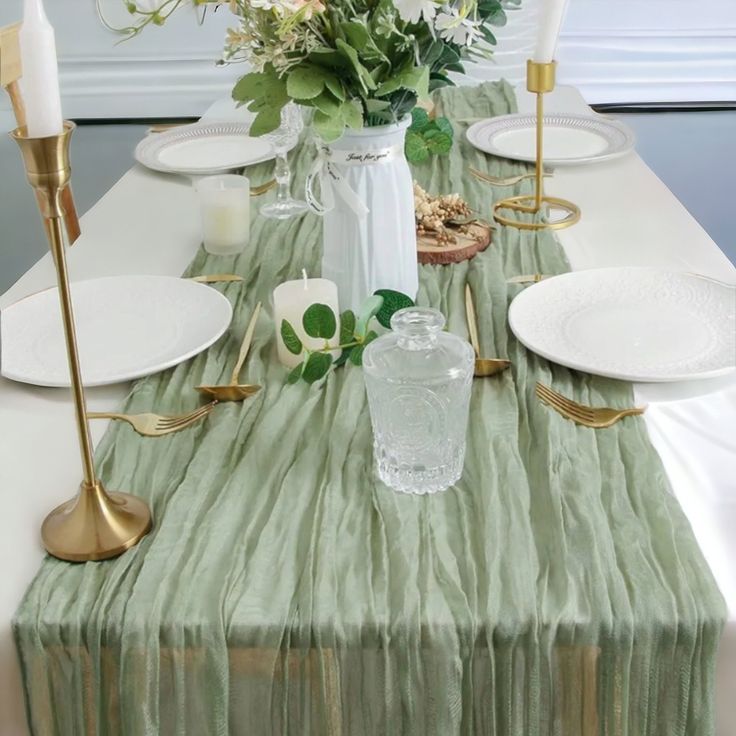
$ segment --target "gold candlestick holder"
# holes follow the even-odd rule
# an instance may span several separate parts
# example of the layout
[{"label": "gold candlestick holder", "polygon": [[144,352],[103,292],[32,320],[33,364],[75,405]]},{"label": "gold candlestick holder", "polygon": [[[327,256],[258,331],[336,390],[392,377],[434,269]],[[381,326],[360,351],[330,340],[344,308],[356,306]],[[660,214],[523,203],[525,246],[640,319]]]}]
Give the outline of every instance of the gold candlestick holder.
[{"label": "gold candlestick holder", "polygon": [[[556,62],[552,61],[544,63],[527,60],[527,89],[536,95],[536,154],[535,193],[531,195],[518,195],[501,200],[494,205],[493,212],[495,221],[501,224],[525,230],[558,229],[566,228],[578,222],[581,216],[581,210],[573,203],[564,199],[544,195],[543,182],[544,169],[543,164],[544,106],[543,99],[544,94],[553,90],[555,85]],[[521,219],[510,215],[501,214],[503,210],[510,210],[515,213],[539,215],[551,209],[565,212],[563,217],[554,221]]]},{"label": "gold candlestick holder", "polygon": [[29,138],[25,127],[19,127],[10,134],[20,147],[29,183],[35,190],[45,224],[51,252],[56,266],[58,286],[84,476],[77,496],[54,509],[43,522],[41,533],[45,549],[55,557],[71,561],[101,560],[117,556],[137,543],[151,528],[151,515],[147,504],[137,497],[122,493],[108,493],[96,476],[86,410],[86,403],[81,375],[66,260],[63,227],[64,209],[61,196],[70,183],[69,143],[75,124],[67,121],[61,134],[42,138]]}]

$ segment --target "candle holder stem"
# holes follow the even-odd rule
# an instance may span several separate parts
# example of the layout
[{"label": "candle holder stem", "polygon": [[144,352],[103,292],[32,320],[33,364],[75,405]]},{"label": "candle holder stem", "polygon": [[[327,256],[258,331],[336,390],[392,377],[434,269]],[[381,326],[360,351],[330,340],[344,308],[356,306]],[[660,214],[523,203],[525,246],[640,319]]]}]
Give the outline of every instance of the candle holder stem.
[{"label": "candle holder stem", "polygon": [[[535,62],[530,59],[527,63],[527,89],[536,94],[536,150],[535,189],[534,195],[519,195],[503,199],[493,205],[494,220],[504,225],[526,230],[561,229],[571,226],[580,220],[581,213],[577,205],[567,200],[545,195],[543,182],[544,172],[544,94],[554,89],[555,83],[556,62]],[[545,219],[523,220],[515,216],[503,214],[501,210],[510,210],[515,213],[523,213],[529,215],[545,215],[548,208],[564,212],[563,218],[552,221]]]},{"label": "candle holder stem", "polygon": [[41,138],[29,138],[23,126],[10,133],[20,147],[29,182],[36,192],[57,274],[57,280],[83,471],[83,481],[78,495],[55,509],[44,520],[41,531],[44,545],[49,553],[62,559],[73,561],[101,560],[116,556],[137,543],[151,528],[151,515],[147,504],[137,497],[121,493],[108,493],[96,475],[87,417],[85,396],[81,374],[65,250],[62,193],[67,191],[71,173],[69,161],[69,141],[75,125],[66,121],[62,134]]}]

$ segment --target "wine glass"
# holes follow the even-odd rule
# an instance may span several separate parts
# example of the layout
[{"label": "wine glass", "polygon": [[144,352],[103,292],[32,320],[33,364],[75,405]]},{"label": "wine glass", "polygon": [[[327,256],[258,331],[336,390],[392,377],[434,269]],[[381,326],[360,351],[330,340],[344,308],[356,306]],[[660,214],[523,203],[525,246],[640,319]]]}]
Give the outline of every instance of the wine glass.
[{"label": "wine glass", "polygon": [[275,171],[275,176],[277,183],[277,193],[275,201],[261,207],[260,212],[264,217],[276,219],[285,219],[304,213],[308,208],[306,202],[294,199],[291,195],[290,187],[291,183],[291,172],[286,153],[295,145],[304,126],[300,109],[295,103],[291,102],[282,108],[280,126],[266,136],[271,142],[276,152]]}]

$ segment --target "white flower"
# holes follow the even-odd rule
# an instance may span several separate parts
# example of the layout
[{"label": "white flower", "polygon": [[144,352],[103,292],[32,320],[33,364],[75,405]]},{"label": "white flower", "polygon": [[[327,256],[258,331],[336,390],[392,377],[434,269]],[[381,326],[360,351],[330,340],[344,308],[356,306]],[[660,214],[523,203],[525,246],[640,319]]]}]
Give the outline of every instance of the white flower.
[{"label": "white flower", "polygon": [[469,46],[476,40],[482,36],[478,25],[469,19],[461,16],[456,8],[449,8],[440,12],[435,21],[435,26],[444,40],[462,46],[464,45]]},{"label": "white flower", "polygon": [[395,5],[402,20],[413,23],[418,23],[422,18],[426,21],[431,21],[434,17],[437,10],[437,6],[434,0],[393,0]]}]

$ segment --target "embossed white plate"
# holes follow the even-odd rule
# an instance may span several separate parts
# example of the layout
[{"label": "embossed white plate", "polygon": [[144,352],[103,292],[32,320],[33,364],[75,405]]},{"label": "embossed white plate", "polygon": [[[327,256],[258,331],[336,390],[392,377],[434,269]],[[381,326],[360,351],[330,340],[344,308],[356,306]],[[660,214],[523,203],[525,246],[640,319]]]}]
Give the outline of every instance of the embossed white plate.
[{"label": "embossed white plate", "polygon": [[581,371],[619,379],[643,382],[666,382],[720,376],[736,369],[736,287],[695,275],[650,268],[605,268],[568,273],[545,280],[526,289],[515,298],[509,308],[509,324],[516,337],[530,350],[552,361]]},{"label": "embossed white plate", "polygon": [[275,155],[274,147],[267,137],[249,137],[249,123],[220,122],[216,123],[198,123],[176,127],[162,133],[150,134],[137,145],[134,155],[138,162],[151,169],[159,171],[193,176],[214,174],[233,170],[272,159]]},{"label": "embossed white plate", "polygon": [[[158,372],[182,362],[206,349],[224,333],[231,321],[232,308],[227,298],[211,287],[178,278],[158,276],[118,276],[75,282],[71,287],[83,379],[86,386],[105,385],[133,379]],[[52,288],[32,295],[4,309],[0,314],[0,373],[8,379],[43,386],[62,387],[70,384],[57,288]]]},{"label": "embossed white plate", "polygon": [[[555,113],[544,115],[544,161],[549,167],[594,163],[624,155],[634,147],[635,140],[634,134],[628,126],[600,115],[582,115]],[[505,158],[533,163],[536,159],[536,114],[513,114],[486,119],[473,124],[466,132],[467,140],[477,148],[487,153]]]}]

